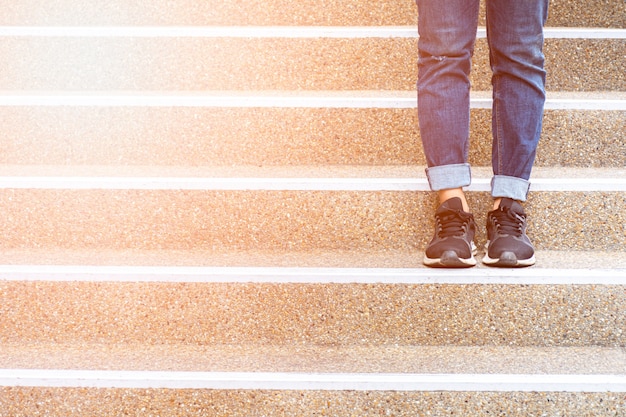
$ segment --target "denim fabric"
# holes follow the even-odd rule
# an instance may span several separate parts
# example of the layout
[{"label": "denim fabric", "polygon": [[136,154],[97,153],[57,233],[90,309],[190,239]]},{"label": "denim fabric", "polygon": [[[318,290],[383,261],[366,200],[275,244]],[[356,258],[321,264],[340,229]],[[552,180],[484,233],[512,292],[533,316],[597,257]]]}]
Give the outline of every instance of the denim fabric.
[{"label": "denim fabric", "polygon": [[[492,121],[493,143],[492,153],[493,181],[492,193],[494,197],[508,197],[524,201],[528,190],[528,183],[541,131],[545,93],[545,78],[543,48],[543,27],[547,18],[548,0],[487,0],[487,32],[492,73],[493,98]],[[470,106],[470,73],[479,15],[479,0],[416,0],[418,8],[419,49],[418,96],[418,111],[420,132],[428,166],[427,173],[432,190],[466,186],[467,175],[463,174],[468,162]],[[452,170],[439,168],[447,165]]]},{"label": "denim fabric", "polygon": [[427,168],[426,171],[427,176],[431,190],[441,190],[469,186],[471,183],[471,167],[467,162],[462,164],[452,164],[436,166]]},{"label": "denim fabric", "polygon": [[491,193],[494,198],[505,197],[520,201],[526,201],[530,186],[530,182],[522,178],[500,175],[494,175],[491,181]]}]

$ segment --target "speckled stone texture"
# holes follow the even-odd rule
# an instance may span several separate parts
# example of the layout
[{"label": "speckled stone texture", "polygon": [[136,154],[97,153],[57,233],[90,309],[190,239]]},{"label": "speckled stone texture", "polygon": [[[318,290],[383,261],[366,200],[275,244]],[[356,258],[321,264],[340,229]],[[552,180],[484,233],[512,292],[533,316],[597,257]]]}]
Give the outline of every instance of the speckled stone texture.
[{"label": "speckled stone texture", "polygon": [[589,394],[583,393],[456,393],[438,392],[428,393],[412,392],[366,392],[233,391],[157,390],[117,390],[4,388],[0,390],[0,417],[61,416],[68,417],[89,415],[112,416],[125,415],[148,416],[160,415],[256,417],[317,416],[359,416],[370,417],[388,415],[403,417],[456,415],[471,416],[494,416],[521,417],[546,415],[555,416],[620,416],[626,414],[626,397],[620,393]]},{"label": "speckled stone texture", "polygon": [[[39,0],[28,0],[17,2],[6,2],[2,5],[3,13],[0,19],[0,24],[7,25],[198,25],[353,25],[415,25],[417,9],[413,0],[393,2],[378,0],[368,1],[366,8],[360,0],[306,0],[298,2],[297,9],[290,0],[253,1],[233,0],[225,2],[209,2],[198,0],[181,0],[174,2],[163,0],[150,0],[135,4],[120,0],[106,2],[62,0],[52,2]],[[626,7],[622,0],[592,0],[586,1],[552,0],[548,26],[626,27]]]},{"label": "speckled stone texture", "polygon": [[[177,249],[170,250],[104,249],[63,249],[58,247],[44,248],[6,249],[0,250],[0,264],[5,265],[29,265],[50,267],[59,266],[78,266],[91,265],[95,266],[156,267],[164,266],[181,267],[255,267],[300,268],[415,268],[419,274],[429,270],[422,262],[422,252],[414,249],[395,249],[374,250],[370,248],[358,250],[327,250],[319,249],[304,251],[293,251],[258,249],[254,250],[235,250],[228,248],[183,250]],[[592,275],[595,269],[612,268],[626,269],[626,251],[604,251],[590,250],[580,251],[566,250],[562,251],[540,250],[536,253],[540,261],[533,268],[537,274],[544,274],[549,278],[553,269],[589,270]],[[479,270],[494,272],[491,268],[479,263],[475,268]],[[4,279],[16,278],[9,273],[0,275]]]},{"label": "speckled stone texture", "polygon": [[185,372],[233,372],[337,373],[368,373],[459,374],[489,374],[582,375],[586,374],[613,375],[626,372],[626,350],[622,348],[592,347],[551,347],[475,346],[375,345],[316,346],[312,345],[238,345],[146,344],[99,344],[79,343],[72,345],[39,342],[35,344],[4,344],[0,356],[0,368],[7,369],[107,370]]},{"label": "speckled stone texture", "polygon": [[[320,109],[150,108],[1,107],[0,111],[1,163],[27,165],[201,166],[211,165],[425,165],[415,109]],[[626,166],[622,137],[626,127],[626,117],[623,111],[547,110],[544,117],[544,126],[535,166],[620,167]],[[491,166],[491,110],[472,110],[470,161],[474,166]]]},{"label": "speckled stone texture", "polygon": [[[428,192],[298,191],[219,191],[63,190],[0,189],[0,228],[3,232],[2,249],[29,248],[176,249],[203,249],[226,248],[233,250],[258,249],[304,251],[317,249],[328,250],[347,250],[422,249],[431,238],[436,201]],[[618,192],[576,192],[546,193],[532,193],[526,206],[529,217],[529,234],[538,249],[563,250],[596,250],[621,251],[626,243],[626,195]],[[486,212],[491,209],[491,197],[486,193],[476,193],[468,197],[479,225],[484,225]],[[486,239],[482,226],[477,236],[477,244],[483,245]],[[601,215],[597,215],[599,205],[602,209]]]},{"label": "speckled stone texture", "polygon": [[[3,76],[0,80],[0,90],[301,90],[414,90],[417,77],[417,44],[415,39],[382,38],[376,39],[235,39],[179,38],[163,39],[141,38],[5,38],[0,52]],[[547,39],[545,48],[548,90],[577,90],[584,91],[605,90],[626,91],[626,80],[622,61],[606,58],[624,56],[626,52],[625,40]],[[472,87],[477,90],[489,90],[491,75],[487,65],[488,57],[485,39],[477,41]]]},{"label": "speckled stone texture", "polygon": [[[501,284],[211,283],[119,282],[107,281],[30,281],[4,271],[0,277],[0,368],[335,372],[393,372],[626,374],[626,292],[623,285]],[[413,192],[49,190],[1,188],[0,193],[0,265],[224,266],[413,268],[427,274],[420,252],[431,237],[435,204],[433,193]],[[91,176],[290,177],[423,177],[423,157],[414,109],[265,109],[0,107],[0,176]],[[0,45],[0,90],[130,91],[277,90],[309,91],[389,90],[406,93],[416,91],[417,39],[198,39],[5,37]],[[264,416],[625,416],[626,393],[365,392],[117,389],[0,387],[0,417],[113,415]],[[327,25],[345,26],[416,25],[415,1],[357,0],[252,1],[146,0],[133,5],[127,1],[24,0],[0,2],[0,25],[82,26]],[[533,192],[526,206],[539,265],[523,271],[547,275],[552,271],[626,269],[626,195],[622,192]],[[547,110],[534,176],[545,179],[624,176],[623,132],[626,128],[624,111]],[[603,90],[624,101],[626,41],[622,40],[546,39],[549,94],[571,94],[570,98],[594,98]],[[622,0],[552,0],[548,26],[626,28],[626,3]],[[473,110],[471,160],[480,179],[489,177],[490,111]],[[478,40],[472,78],[474,91],[491,89],[486,40]],[[485,214],[492,204],[486,192],[473,192],[468,196],[480,226],[477,244],[483,246]],[[472,272],[482,273],[488,268],[480,264]]]},{"label": "speckled stone texture", "polygon": [[[466,415],[493,415],[522,416],[549,413],[556,415],[620,415],[626,405],[624,394],[553,393],[397,392],[284,391],[128,389],[47,388],[0,388],[0,415],[15,416],[60,415],[64,416],[83,415],[215,415],[269,416],[322,415],[337,416],[368,415],[438,415],[443,412]],[[32,369],[43,368],[66,369],[91,368],[148,370],[152,369],[228,371],[249,370],[267,371],[370,372],[389,371],[421,373],[435,371],[456,373],[459,369],[470,372],[542,372],[579,373],[588,371],[612,373],[623,370],[626,365],[626,352],[622,349],[590,348],[551,348],[388,346],[384,347],[352,346],[341,347],[233,346],[194,346],[174,345],[142,346],[102,345],[60,346],[39,344],[35,345],[7,346],[0,352],[0,365],[9,362]]]},{"label": "speckled stone texture", "polygon": [[193,345],[224,344],[363,346],[371,345],[546,346],[593,346],[618,347],[626,345],[626,293],[620,285],[496,285],[316,284],[254,284],[67,282],[0,282],[0,342],[4,344],[37,343],[50,344],[98,343],[189,344]]}]

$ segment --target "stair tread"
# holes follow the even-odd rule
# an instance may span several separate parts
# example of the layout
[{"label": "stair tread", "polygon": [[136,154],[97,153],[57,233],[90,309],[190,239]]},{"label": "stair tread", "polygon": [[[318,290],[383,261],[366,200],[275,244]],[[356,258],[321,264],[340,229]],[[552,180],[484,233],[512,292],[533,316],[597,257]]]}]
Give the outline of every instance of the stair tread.
[{"label": "stair tread", "polygon": [[[217,165],[189,166],[77,165],[24,165],[0,164],[0,176],[7,184],[14,178],[64,178],[71,179],[88,178],[126,178],[130,181],[153,178],[166,178],[225,179],[229,178],[278,180],[282,178],[306,181],[308,179],[365,179],[384,178],[414,181],[425,179],[424,166],[414,165],[282,165]],[[609,179],[622,180],[626,173],[626,167],[535,167],[530,180],[564,179],[589,180]],[[473,177],[479,180],[490,179],[492,175],[491,167],[474,166],[472,169]]]},{"label": "stair tread", "polygon": [[[104,92],[100,93],[30,92],[9,93],[0,96],[0,102],[6,104],[0,111],[5,122],[0,127],[3,144],[0,160],[2,164],[91,165],[121,165],[192,166],[216,164],[225,165],[331,165],[342,164],[365,165],[424,165],[425,160],[417,126],[416,97],[414,92],[329,92],[327,96],[318,92],[257,92],[251,92],[249,97],[240,92],[160,92]],[[620,134],[626,127],[626,94],[598,92],[586,96],[580,93],[550,94],[535,166],[626,167],[626,153],[622,152]],[[470,159],[473,166],[490,166],[491,118],[489,92],[475,92],[472,101]],[[239,107],[219,108],[225,96],[238,106],[268,105],[264,108]],[[111,100],[119,107],[99,107]],[[207,107],[181,107],[197,102]],[[322,107],[280,107],[289,105]]]},{"label": "stair tread", "polygon": [[[0,281],[2,324],[0,328],[0,340],[3,344],[74,343],[184,344],[203,345],[226,344],[365,346],[372,345],[515,346],[624,347],[626,317],[623,269],[613,271],[614,281],[573,283],[580,272],[575,270],[565,271],[563,281],[554,285],[541,279],[534,282],[512,279],[496,279],[480,268],[465,272],[455,272],[456,276],[474,276],[473,281],[424,279],[420,282],[393,282],[395,270],[368,282],[351,279],[311,283],[296,281],[250,282],[248,271],[238,272],[245,277],[237,282],[227,282],[219,276],[217,282],[142,281],[137,279],[120,282],[112,281],[111,274],[97,281],[86,281],[70,276],[64,282],[13,280]],[[357,271],[351,277],[365,276],[369,271]],[[548,270],[544,277],[552,278],[555,274]],[[608,276],[612,272],[604,269],[598,272]],[[426,278],[439,275],[429,271]]]},{"label": "stair tread", "polygon": [[[48,248],[44,249],[3,249],[0,253],[0,280],[42,279],[105,280],[109,277],[116,280],[165,279],[178,280],[198,280],[197,275],[204,275],[207,282],[245,281],[247,272],[251,281],[261,279],[254,276],[263,273],[265,281],[271,282],[274,275],[276,282],[303,279],[312,273],[314,282],[331,282],[341,274],[347,275],[347,280],[357,281],[366,269],[373,273],[371,280],[398,282],[405,280],[430,279],[467,276],[467,282],[484,278],[543,278],[560,275],[564,284],[569,276],[578,280],[586,274],[596,279],[601,278],[611,270],[615,271],[618,275],[626,269],[626,251],[537,251],[537,264],[531,268],[521,269],[496,269],[487,267],[479,263],[476,268],[468,270],[434,270],[422,266],[422,251],[398,250],[352,250],[271,251],[251,250],[246,251],[228,250],[115,250],[98,249],[70,250]],[[168,273],[174,277],[167,278]]]},{"label": "stair tread", "polygon": [[[194,25],[190,26],[170,25],[134,26],[130,25],[60,26],[0,26],[0,37],[61,37],[65,38],[82,37],[116,38],[133,37],[167,38],[178,37],[205,37],[252,38],[327,38],[409,37],[418,38],[417,25],[360,25],[350,22],[346,25],[219,25]],[[626,30],[619,28],[608,28],[588,26],[571,27],[559,26],[547,26],[544,30],[545,39],[557,38],[604,39],[626,39]],[[486,38],[486,26],[478,26],[477,38]]]},{"label": "stair tread", "polygon": [[[49,89],[72,90],[154,90],[236,89],[268,90],[278,89],[301,90],[414,90],[417,76],[417,40],[413,38],[231,38],[184,37],[167,39],[144,37],[112,38],[4,37],[2,58],[6,66],[6,76],[0,79],[0,89],[8,90]],[[624,39],[548,38],[545,43],[546,69],[547,73],[546,88],[550,90],[577,91],[582,90],[626,90],[624,80],[619,76],[622,69],[618,60],[607,60],[606,56],[622,56],[625,45]],[[488,89],[491,85],[487,40],[478,38],[473,61],[472,84],[478,89]]]},{"label": "stair tread", "polygon": [[[273,250],[356,249],[423,248],[431,238],[435,200],[421,169],[413,167],[417,172],[410,177],[350,176],[286,177],[203,177],[71,176],[0,176],[1,203],[5,214],[2,223],[5,249],[47,247],[119,249],[185,249],[222,247],[237,250],[264,248]],[[621,251],[624,246],[624,191],[626,187],[626,176],[616,177],[623,169],[615,170],[605,176],[595,174],[592,167],[585,178],[568,178],[562,171],[552,177],[532,179],[531,192],[527,205],[531,238],[539,250],[592,250]],[[484,224],[486,211],[493,204],[488,194],[491,174],[478,175],[478,170],[468,191],[478,224]],[[476,234],[477,245],[482,245],[486,238],[481,227]]]},{"label": "stair tread", "polygon": [[[437,415],[501,415],[525,417],[530,415],[615,416],[623,414],[625,401],[621,392],[607,388],[604,392],[593,393],[585,392],[546,392],[541,390],[532,392],[470,392],[466,389],[459,392],[433,392],[431,383],[430,390],[407,392],[406,388],[395,391],[373,391],[369,392],[341,391],[254,390],[130,389],[26,388],[0,388],[0,406],[10,415],[56,415],[66,417],[82,417],[86,415],[117,416],[124,410],[137,410],[154,415],[182,415],[189,416],[226,415],[234,417],[247,417],[255,415],[316,417],[320,415],[376,417],[390,414],[398,416]],[[492,390],[499,384],[491,384]]]},{"label": "stair tread", "polygon": [[[408,165],[329,165],[325,166],[275,165],[152,166],[114,165],[6,165],[0,165],[0,189],[116,190],[198,190],[215,191],[219,190],[260,191],[430,191],[424,166]],[[594,167],[535,167],[531,179],[531,191],[613,192],[626,190],[626,168]],[[472,184],[465,188],[469,191],[489,191],[493,171],[490,167],[472,166]]]},{"label": "stair tread", "polygon": [[601,374],[626,375],[626,351],[622,348],[600,347],[533,347],[481,346],[326,346],[259,345],[200,345],[184,344],[150,345],[128,344],[72,344],[38,343],[34,344],[2,344],[0,354],[0,369],[46,369],[205,372],[338,373],[398,373],[429,374]]},{"label": "stair tread", "polygon": [[[11,5],[4,11],[0,23],[11,25],[17,24],[68,25],[137,24],[141,25],[162,24],[169,25],[184,24],[188,25],[207,24],[262,24],[267,25],[290,24],[410,24],[416,21],[416,8],[414,2],[402,2],[392,3],[380,1],[369,2],[366,8],[357,0],[324,1],[323,3],[310,1],[300,2],[297,8],[292,8],[292,3],[284,0],[246,2],[244,6],[234,1],[213,3],[190,0],[171,2],[160,0],[145,1],[138,5],[118,0],[97,4],[92,2],[84,5],[71,1],[63,0],[41,7],[39,3],[34,6],[32,1],[24,1]],[[570,1],[554,3],[551,7],[548,23],[571,26],[582,25],[599,25],[603,26],[624,25],[623,13],[625,5],[620,1],[595,0],[591,2]],[[283,13],[286,8],[291,13]]]},{"label": "stair tread", "polygon": [[[99,98],[103,106],[116,105],[124,105],[125,99],[129,105],[158,106],[166,105],[169,99],[173,106],[179,105],[211,105],[224,107],[232,104],[228,100],[243,106],[270,106],[279,107],[281,99],[286,100],[284,106],[297,107],[304,104],[294,100],[315,100],[308,106],[319,106],[318,100],[328,100],[328,106],[333,107],[332,100],[346,100],[338,104],[343,107],[347,101],[386,100],[412,100],[416,106],[416,93],[412,90],[398,90],[388,89],[366,90],[362,89],[344,90],[195,90],[81,90],[74,91],[61,90],[0,90],[0,100],[3,105],[81,105],[94,105]],[[579,101],[581,106],[588,101],[612,101],[621,106],[619,102],[626,101],[626,91],[602,90],[589,91],[547,91],[547,107],[556,107],[555,102],[570,101]],[[491,99],[491,90],[472,90],[471,97],[474,107]],[[185,104],[185,99],[191,100]]]}]

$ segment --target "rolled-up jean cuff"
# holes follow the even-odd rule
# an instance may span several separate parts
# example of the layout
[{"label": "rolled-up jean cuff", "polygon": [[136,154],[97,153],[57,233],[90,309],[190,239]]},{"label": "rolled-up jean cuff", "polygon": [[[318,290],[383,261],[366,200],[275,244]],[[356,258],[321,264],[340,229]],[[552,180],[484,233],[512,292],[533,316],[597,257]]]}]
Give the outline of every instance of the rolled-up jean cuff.
[{"label": "rolled-up jean cuff", "polygon": [[491,193],[493,198],[505,197],[520,201],[526,201],[530,186],[530,182],[522,178],[500,175],[496,175],[492,178],[491,185]]},{"label": "rolled-up jean cuff", "polygon": [[431,190],[434,191],[457,188],[468,186],[471,184],[471,169],[469,164],[465,163],[431,167],[426,169],[426,173]]}]

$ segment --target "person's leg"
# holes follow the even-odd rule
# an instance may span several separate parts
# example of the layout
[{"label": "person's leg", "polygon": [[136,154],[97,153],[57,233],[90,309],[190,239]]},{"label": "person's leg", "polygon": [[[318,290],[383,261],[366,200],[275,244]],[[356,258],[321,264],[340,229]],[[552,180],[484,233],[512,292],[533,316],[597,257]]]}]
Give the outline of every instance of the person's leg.
[{"label": "person's leg", "polygon": [[479,0],[417,0],[419,37],[418,44],[418,80],[417,84],[419,128],[428,167],[427,172],[431,187],[436,191],[469,185],[470,171],[467,164],[469,144],[469,118],[470,84],[469,77],[477,27],[479,4]]},{"label": "person's leg", "polygon": [[548,0],[487,0],[487,31],[492,72],[493,96],[492,123],[493,140],[492,163],[494,176],[492,182],[492,194],[493,198],[506,197],[521,201],[526,201],[529,185],[529,180],[542,127],[543,110],[545,99],[545,77],[543,47],[543,29],[547,16]]},{"label": "person's leg", "polygon": [[529,180],[541,131],[545,93],[545,77],[543,49],[543,29],[547,16],[548,0],[487,0],[487,31],[492,72],[493,96],[492,126],[493,136],[492,164],[494,175],[491,186],[494,199],[494,210],[489,212],[487,220],[488,244],[483,263],[496,266],[528,266],[535,263],[534,249],[526,234],[526,214],[520,203],[526,200],[530,185]]},{"label": "person's leg", "polygon": [[470,84],[469,77],[478,21],[479,0],[417,0],[419,37],[418,46],[418,112],[420,132],[428,167],[426,171],[431,190],[438,192],[440,206],[436,213],[436,228],[435,235],[426,250],[424,262],[430,266],[474,266],[473,250],[474,224],[462,188],[471,183],[471,171],[468,163],[470,100]]}]

